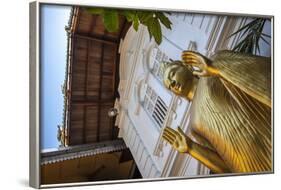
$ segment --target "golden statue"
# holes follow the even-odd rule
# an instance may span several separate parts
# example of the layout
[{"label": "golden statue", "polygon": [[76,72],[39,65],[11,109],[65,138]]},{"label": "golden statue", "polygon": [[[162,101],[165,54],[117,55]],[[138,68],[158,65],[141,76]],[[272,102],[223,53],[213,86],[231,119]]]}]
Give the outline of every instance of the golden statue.
[{"label": "golden statue", "polygon": [[221,51],[214,55],[211,60],[198,53],[190,51],[184,51],[182,55],[182,61],[176,61],[166,65],[164,71],[164,83],[167,88],[176,94],[183,97],[192,102],[190,114],[190,132],[186,135],[179,127],[177,130],[167,127],[164,130],[162,138],[168,142],[177,150],[182,153],[187,153],[205,165],[216,173],[239,172],[263,172],[272,170],[272,151],[271,128],[271,62],[270,58],[256,56],[229,51]]}]

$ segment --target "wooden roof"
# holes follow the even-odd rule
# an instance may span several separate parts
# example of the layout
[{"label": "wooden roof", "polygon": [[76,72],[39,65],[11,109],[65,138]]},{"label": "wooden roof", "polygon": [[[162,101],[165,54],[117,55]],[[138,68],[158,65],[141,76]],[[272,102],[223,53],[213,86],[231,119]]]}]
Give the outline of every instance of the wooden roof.
[{"label": "wooden roof", "polygon": [[89,14],[85,9],[78,7],[74,7],[70,17],[69,25],[66,29],[68,33],[67,69],[65,86],[65,105],[64,126],[66,130],[66,136],[64,144],[73,145],[97,142],[116,139],[118,132],[116,127],[114,127],[114,120],[107,115],[108,110],[114,106],[115,99],[118,95],[117,90],[119,79],[118,73],[119,61],[118,49],[121,38],[125,36],[130,24],[126,22],[125,18],[121,17],[119,19],[120,26],[118,31],[114,33],[107,32],[104,27],[101,16]]}]

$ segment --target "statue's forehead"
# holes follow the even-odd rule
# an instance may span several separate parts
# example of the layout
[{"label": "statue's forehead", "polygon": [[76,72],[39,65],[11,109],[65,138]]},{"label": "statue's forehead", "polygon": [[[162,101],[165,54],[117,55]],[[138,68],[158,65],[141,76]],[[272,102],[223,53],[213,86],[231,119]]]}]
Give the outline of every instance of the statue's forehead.
[{"label": "statue's forehead", "polygon": [[164,72],[164,79],[169,79],[169,74],[172,68],[171,67],[167,67]]}]

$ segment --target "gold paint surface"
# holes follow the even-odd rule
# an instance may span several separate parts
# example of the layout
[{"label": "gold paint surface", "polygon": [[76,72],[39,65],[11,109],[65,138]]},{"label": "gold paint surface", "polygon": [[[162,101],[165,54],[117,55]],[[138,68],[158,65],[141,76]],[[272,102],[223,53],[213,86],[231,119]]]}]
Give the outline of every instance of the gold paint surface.
[{"label": "gold paint surface", "polygon": [[[218,52],[211,60],[198,53],[189,51],[184,51],[182,55],[182,62],[173,63],[166,68],[164,75],[164,83],[166,87],[176,94],[185,98],[192,102],[191,113],[191,134],[184,134],[180,128],[174,130],[168,127],[164,128],[163,139],[167,141],[176,149],[180,152],[189,154],[211,169],[214,173],[239,172],[263,172],[272,170],[272,159],[271,122],[271,62],[269,58],[262,57],[226,51]],[[190,66],[198,68],[190,72]],[[191,78],[190,73],[193,74]]]}]

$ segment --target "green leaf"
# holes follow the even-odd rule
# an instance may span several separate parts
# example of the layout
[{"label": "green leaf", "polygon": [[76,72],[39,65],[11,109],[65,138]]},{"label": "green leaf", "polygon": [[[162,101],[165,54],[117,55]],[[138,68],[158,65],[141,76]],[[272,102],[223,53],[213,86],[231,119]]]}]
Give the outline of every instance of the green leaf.
[{"label": "green leaf", "polygon": [[137,16],[138,15],[134,15],[133,22],[133,27],[135,30],[136,32],[138,30],[139,24],[139,20]]},{"label": "green leaf", "polygon": [[262,36],[260,36],[263,41],[267,44],[270,45],[270,43]]},{"label": "green leaf", "polygon": [[255,41],[255,54],[258,53],[260,53],[259,41],[259,37],[255,36],[252,37],[254,38],[253,41]]},{"label": "green leaf", "polygon": [[263,33],[260,33],[260,35],[268,38],[271,38],[271,36],[267,34]]},{"label": "green leaf", "polygon": [[103,22],[106,29],[110,32],[116,32],[118,30],[119,26],[119,19],[117,10],[112,10],[110,9],[106,10],[105,8],[103,16]]},{"label": "green leaf", "polygon": [[258,21],[257,19],[256,19],[252,21],[247,24],[239,29],[235,32],[230,35],[229,37],[233,36],[243,31],[244,31],[242,35],[240,36],[244,36],[247,32],[253,28]]},{"label": "green leaf", "polygon": [[239,35],[241,39],[240,42],[232,49],[241,52],[255,54],[260,53],[259,41],[262,40],[266,42],[265,38],[264,37],[269,37],[271,36],[267,35],[266,36],[262,33],[264,25],[267,19],[257,18],[255,19],[254,19],[250,22],[244,26],[239,29],[230,36],[231,38],[231,36],[239,34]]},{"label": "green leaf", "polygon": [[104,8],[86,8],[87,11],[92,14],[96,14],[100,15],[104,13]]},{"label": "green leaf", "polygon": [[138,17],[140,22],[141,23],[145,25],[148,25],[146,24],[150,21],[149,20],[153,19],[153,15],[154,13],[150,11],[138,11],[137,14]]},{"label": "green leaf", "polygon": [[132,22],[133,26],[133,27],[137,32],[139,25],[139,19],[137,13],[137,11],[131,10],[124,10],[126,11],[122,11],[120,14],[124,15],[126,18],[128,22]]},{"label": "green leaf", "polygon": [[135,12],[136,11],[126,10],[124,11],[122,11],[121,14],[125,16],[128,22],[132,22],[134,20]]},{"label": "green leaf", "polygon": [[148,26],[147,25],[147,29],[149,33],[149,37],[151,41],[152,35],[152,34]]},{"label": "green leaf", "polygon": [[171,22],[168,18],[168,17],[165,16],[164,13],[160,12],[157,12],[156,15],[164,26],[169,29],[171,29],[172,22],[171,24]]},{"label": "green leaf", "polygon": [[157,44],[159,45],[162,41],[162,36],[161,27],[159,22],[157,18],[154,17],[148,21],[148,29],[151,34],[154,38]]}]

